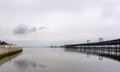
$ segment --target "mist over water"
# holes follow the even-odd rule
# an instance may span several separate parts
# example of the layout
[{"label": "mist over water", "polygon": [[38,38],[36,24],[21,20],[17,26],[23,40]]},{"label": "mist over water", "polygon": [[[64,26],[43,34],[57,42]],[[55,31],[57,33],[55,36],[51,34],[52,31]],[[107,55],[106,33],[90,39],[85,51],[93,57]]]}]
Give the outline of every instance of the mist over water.
[{"label": "mist over water", "polygon": [[[110,58],[105,56],[101,56],[97,54],[92,54],[94,53],[89,54],[85,52],[81,52],[77,50],[72,49],[58,48],[24,48],[24,50],[22,54],[18,56],[13,59],[10,59],[10,60],[6,62],[2,61],[3,62],[5,62],[0,65],[0,72],[115,72],[119,72],[119,68],[120,64],[119,59],[118,59],[115,57],[117,59]],[[119,58],[119,56],[117,57]]]}]

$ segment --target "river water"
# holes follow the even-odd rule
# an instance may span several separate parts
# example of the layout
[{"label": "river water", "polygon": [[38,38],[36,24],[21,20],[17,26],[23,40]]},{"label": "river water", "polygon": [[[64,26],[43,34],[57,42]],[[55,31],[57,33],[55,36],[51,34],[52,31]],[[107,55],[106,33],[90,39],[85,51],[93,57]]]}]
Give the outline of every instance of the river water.
[{"label": "river water", "polygon": [[97,55],[91,54],[89,54],[81,52],[74,50],[69,50],[62,48],[24,48],[22,53],[10,58],[8,57],[1,60],[0,61],[0,72],[120,72],[120,57],[118,56],[112,57],[114,56],[100,56],[96,54]]}]

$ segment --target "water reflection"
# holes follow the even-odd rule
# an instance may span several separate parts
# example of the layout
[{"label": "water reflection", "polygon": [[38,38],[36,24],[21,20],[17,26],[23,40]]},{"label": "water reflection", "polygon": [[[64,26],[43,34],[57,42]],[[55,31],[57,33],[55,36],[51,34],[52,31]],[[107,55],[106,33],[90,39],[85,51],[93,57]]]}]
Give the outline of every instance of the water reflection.
[{"label": "water reflection", "polygon": [[22,54],[22,52],[20,52],[11,56],[8,56],[4,58],[0,59],[0,65],[1,65],[9,61],[9,62],[13,59]]},{"label": "water reflection", "polygon": [[85,54],[87,54],[87,57],[90,57],[90,55],[95,55],[99,57],[99,60],[103,60],[104,57],[107,58],[120,62],[120,52],[112,51],[108,51],[94,50],[85,50],[78,48],[64,48],[65,51],[78,52]]},{"label": "water reflection", "polygon": [[32,67],[33,68],[45,68],[46,66],[36,62],[24,60],[16,60],[15,62],[14,60],[14,65],[20,69],[20,70],[24,70]]},{"label": "water reflection", "polygon": [[[23,55],[21,55],[10,62],[8,62],[4,64],[1,66],[0,67],[0,72],[112,72],[116,71],[114,72],[119,72],[120,63],[116,61],[105,58],[104,57],[106,56],[104,56],[98,52],[98,53],[94,51],[94,53],[91,49],[91,51],[85,50],[87,51],[82,50],[82,49],[80,50],[76,48],[75,49],[65,48],[67,49],[59,48],[25,48],[22,54]],[[97,56],[91,56],[93,55],[97,55]],[[99,59],[103,61],[101,61],[97,60]],[[98,56],[99,56],[99,58],[97,57]],[[109,57],[108,55],[107,57]],[[82,53],[84,54],[81,54]]]}]

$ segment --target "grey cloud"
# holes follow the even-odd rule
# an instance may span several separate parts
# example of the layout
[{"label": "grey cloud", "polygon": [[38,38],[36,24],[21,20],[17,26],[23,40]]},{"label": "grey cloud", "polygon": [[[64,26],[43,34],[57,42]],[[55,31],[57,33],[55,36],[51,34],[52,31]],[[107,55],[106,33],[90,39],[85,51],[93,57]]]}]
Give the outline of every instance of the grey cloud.
[{"label": "grey cloud", "polygon": [[42,26],[41,29],[36,27],[30,27],[26,25],[22,24],[21,24],[19,25],[14,29],[13,28],[13,33],[16,34],[26,34],[30,33],[37,32],[37,29],[40,30],[44,28]]},{"label": "grey cloud", "polygon": [[29,30],[28,26],[21,24],[19,25],[13,30],[14,34],[26,34]]},{"label": "grey cloud", "polygon": [[36,32],[37,30],[37,28],[36,27],[32,27],[30,30],[30,32]]},{"label": "grey cloud", "polygon": [[44,29],[46,28],[44,27],[40,27],[39,30]]}]

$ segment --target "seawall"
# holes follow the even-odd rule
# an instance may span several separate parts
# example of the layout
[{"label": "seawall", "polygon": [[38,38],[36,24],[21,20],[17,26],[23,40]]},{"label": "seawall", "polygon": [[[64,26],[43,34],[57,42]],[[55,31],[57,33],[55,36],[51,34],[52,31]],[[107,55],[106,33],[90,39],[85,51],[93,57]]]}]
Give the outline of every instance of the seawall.
[{"label": "seawall", "polygon": [[8,48],[0,47],[0,59],[5,57],[13,55],[23,51],[24,50],[20,47],[16,47]]}]

